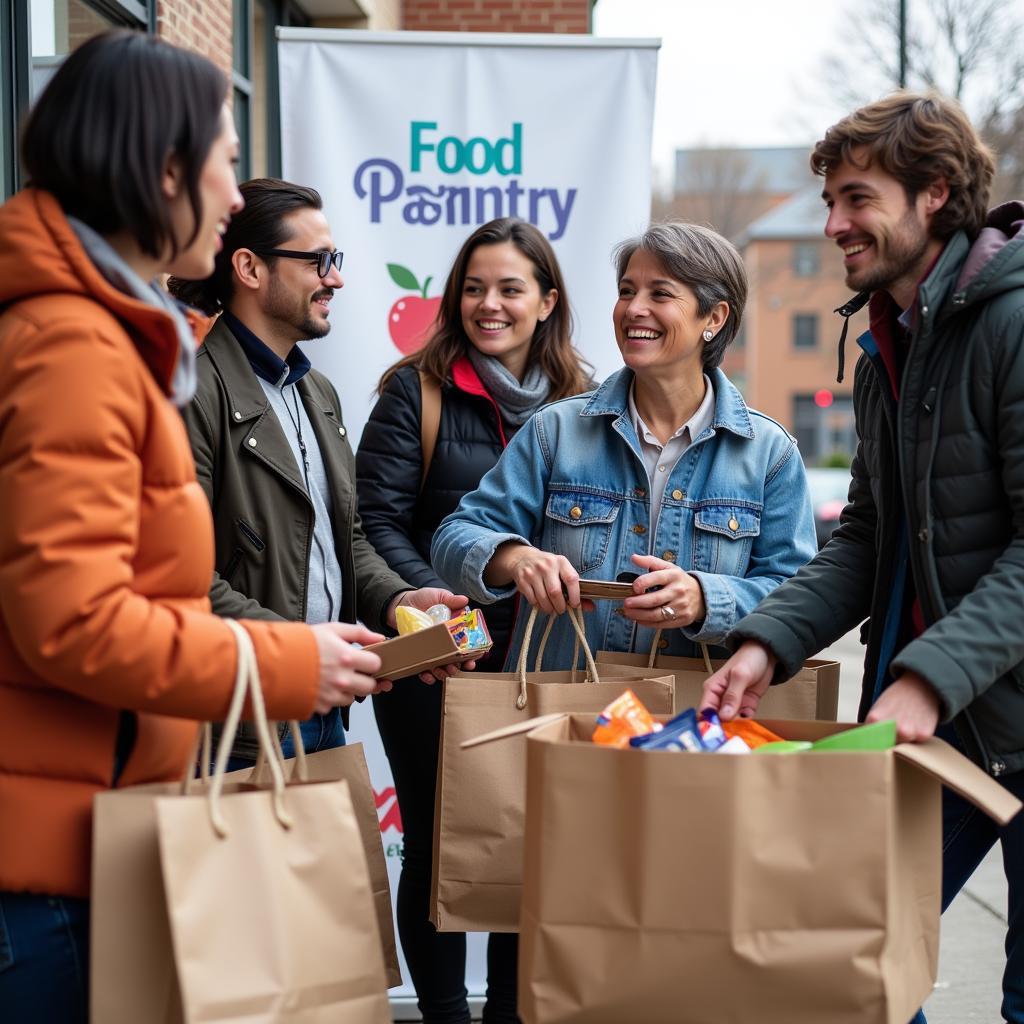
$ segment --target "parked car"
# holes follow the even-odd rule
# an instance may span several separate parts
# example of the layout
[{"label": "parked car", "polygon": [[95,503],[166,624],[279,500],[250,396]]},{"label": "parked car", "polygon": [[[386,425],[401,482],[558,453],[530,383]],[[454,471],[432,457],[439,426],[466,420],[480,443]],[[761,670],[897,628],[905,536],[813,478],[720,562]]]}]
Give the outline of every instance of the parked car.
[{"label": "parked car", "polygon": [[847,502],[851,478],[849,469],[814,467],[806,470],[819,549],[829,540],[834,530],[838,527],[840,516]]}]

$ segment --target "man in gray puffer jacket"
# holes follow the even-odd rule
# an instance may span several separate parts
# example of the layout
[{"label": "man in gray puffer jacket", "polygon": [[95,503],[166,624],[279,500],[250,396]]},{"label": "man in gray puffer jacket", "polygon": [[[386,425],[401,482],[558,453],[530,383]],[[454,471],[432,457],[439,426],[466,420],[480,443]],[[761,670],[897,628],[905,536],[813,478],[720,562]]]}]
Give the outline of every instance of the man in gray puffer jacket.
[{"label": "man in gray puffer jacket", "polygon": [[[900,93],[860,109],[830,128],[812,153],[812,168],[825,179],[823,197],[829,210],[825,233],[842,248],[847,285],[859,294],[836,312],[847,318],[869,301],[871,329],[857,340],[863,352],[856,368],[854,400],[858,439],[848,506],[832,539],[807,566],[759,605],[730,635],[738,651],[705,685],[704,705],[719,708],[723,718],[752,713],[768,686],[793,676],[802,662],[860,623],[867,646],[860,715],[868,721],[895,719],[901,741],[917,741],[937,733],[964,751],[1018,796],[1024,796],[1024,204],[1008,203],[985,215],[995,163],[957,104],[935,96]],[[1003,1018],[1024,1024],[1024,814],[1000,829],[950,791],[944,793],[943,910],[998,838],[1001,842],[1010,889]]]}]

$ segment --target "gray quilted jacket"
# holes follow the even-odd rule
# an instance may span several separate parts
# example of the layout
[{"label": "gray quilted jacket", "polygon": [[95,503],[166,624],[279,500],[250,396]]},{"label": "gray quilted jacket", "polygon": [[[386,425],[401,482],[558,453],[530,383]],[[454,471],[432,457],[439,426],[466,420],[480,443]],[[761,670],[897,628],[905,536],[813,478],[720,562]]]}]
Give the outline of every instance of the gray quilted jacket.
[{"label": "gray quilted jacket", "polygon": [[[860,715],[867,713],[887,666],[894,676],[907,669],[927,679],[941,695],[944,721],[952,721],[967,752],[994,776],[1024,769],[1024,204],[1012,202],[995,209],[973,247],[962,233],[951,238],[920,290],[897,403],[870,330],[857,341],[864,351],[855,370],[854,402],[859,444],[853,464],[850,502],[833,538],[812,561],[736,626],[730,641],[754,638],[764,642],[780,659],[776,682],[792,676],[802,662],[868,617],[861,631],[867,646]],[[898,608],[891,608],[901,543],[909,547],[909,568],[926,629],[891,656]],[[847,316],[867,299],[862,294],[838,311]]]}]

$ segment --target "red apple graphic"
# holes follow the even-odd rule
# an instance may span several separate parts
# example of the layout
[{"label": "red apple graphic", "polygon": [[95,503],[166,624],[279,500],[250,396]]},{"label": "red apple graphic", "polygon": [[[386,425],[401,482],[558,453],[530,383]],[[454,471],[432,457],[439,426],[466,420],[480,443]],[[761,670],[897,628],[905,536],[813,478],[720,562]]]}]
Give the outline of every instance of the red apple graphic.
[{"label": "red apple graphic", "polygon": [[414,290],[420,294],[408,294],[398,299],[392,306],[388,315],[388,327],[391,339],[400,352],[407,355],[420,349],[431,336],[441,304],[441,296],[428,298],[426,292],[433,277],[428,277],[421,288],[415,275],[405,267],[393,263],[386,266],[392,280],[402,288]]}]

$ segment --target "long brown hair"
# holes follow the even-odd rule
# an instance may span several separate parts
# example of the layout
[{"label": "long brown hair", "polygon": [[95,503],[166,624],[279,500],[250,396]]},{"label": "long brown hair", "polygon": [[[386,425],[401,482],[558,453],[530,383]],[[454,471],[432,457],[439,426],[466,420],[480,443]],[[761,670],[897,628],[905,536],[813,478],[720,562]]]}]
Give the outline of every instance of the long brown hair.
[{"label": "long brown hair", "polygon": [[515,218],[499,218],[481,226],[469,236],[456,257],[445,284],[435,332],[422,349],[404,357],[384,371],[377,389],[382,393],[393,375],[404,366],[415,366],[441,384],[450,381],[452,365],[464,355],[471,344],[463,327],[461,311],[462,292],[469,262],[479,246],[510,243],[531,262],[541,295],[546,295],[554,288],[559,296],[550,317],[537,323],[528,356],[528,366],[538,364],[551,382],[549,400],[553,401],[589,390],[591,386],[591,369],[572,345],[572,316],[565,285],[557,259],[549,242],[533,225]]}]

